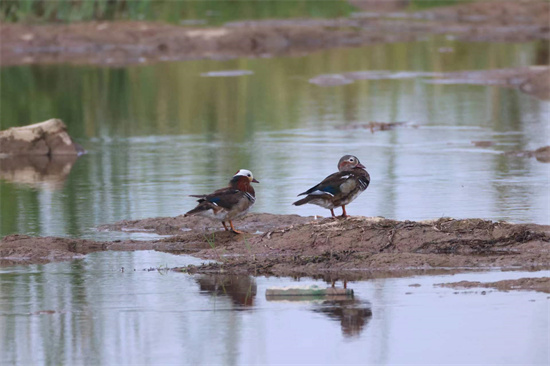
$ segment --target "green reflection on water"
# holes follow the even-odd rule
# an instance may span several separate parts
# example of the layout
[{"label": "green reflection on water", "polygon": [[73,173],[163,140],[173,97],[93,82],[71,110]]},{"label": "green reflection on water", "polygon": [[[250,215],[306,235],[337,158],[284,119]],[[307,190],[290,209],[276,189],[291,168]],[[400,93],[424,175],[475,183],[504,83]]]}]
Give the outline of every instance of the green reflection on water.
[{"label": "green reflection on water", "polygon": [[[493,151],[533,148],[546,144],[541,118],[548,115],[547,105],[514,90],[473,85],[432,85],[418,80],[363,80],[344,86],[324,88],[308,83],[309,79],[320,74],[367,70],[412,71],[447,71],[489,69],[532,65],[538,58],[539,44],[466,44],[437,37],[422,42],[375,45],[354,49],[329,50],[303,56],[268,59],[204,60],[118,68],[59,66],[34,66],[1,68],[0,121],[2,129],[58,117],[65,121],[71,135],[91,153],[79,159],[58,187],[42,177],[32,184],[22,184],[22,178],[10,176],[0,182],[0,235],[19,232],[41,235],[80,235],[93,226],[122,219],[182,214],[195,203],[187,194],[205,193],[225,185],[238,168],[250,168],[260,181],[255,211],[276,213],[323,214],[314,208],[294,209],[290,204],[296,190],[308,186],[332,171],[338,154],[352,152],[368,162],[373,181],[362,206],[356,203],[353,214],[378,215],[403,219],[434,218],[444,214],[545,222],[544,203],[539,203],[527,214],[509,214],[517,207],[525,207],[539,200],[548,183],[540,180],[544,168],[527,160],[516,161],[514,171],[507,168],[508,160],[480,151],[475,160],[461,152],[474,149],[471,140],[492,139],[498,142]],[[340,130],[334,127],[366,122],[410,121],[439,129],[407,129],[376,133]],[[476,192],[478,185],[494,194],[476,212],[466,200],[453,211],[438,207],[437,197],[454,192],[465,197]],[[254,74],[236,77],[202,77],[203,73],[222,70],[250,70]],[[423,209],[413,199],[430,190],[434,198]],[[439,47],[453,47],[453,53],[438,53]],[[471,183],[465,192],[457,181]],[[515,133],[494,138],[493,133]],[[500,180],[517,179],[511,185]]]},{"label": "green reflection on water", "polygon": [[[447,71],[489,69],[533,64],[540,49],[535,42],[522,44],[465,44],[432,37],[428,41],[411,44],[403,43],[379,45],[361,48],[324,51],[304,57],[288,57],[272,59],[241,59],[226,61],[201,60],[113,69],[96,67],[52,66],[9,67],[0,70],[2,83],[0,121],[0,128],[23,125],[56,117],[64,120],[74,137],[132,136],[178,134],[222,134],[232,139],[247,140],[255,131],[296,128],[304,114],[318,108],[320,113],[327,113],[326,107],[336,108],[348,122],[359,120],[358,102],[370,101],[369,96],[378,94],[378,88],[396,87],[391,96],[399,97],[401,84],[383,81],[373,83],[359,82],[345,87],[321,88],[309,84],[306,80],[319,74],[366,70],[417,71]],[[237,77],[201,77],[202,73],[220,70],[251,70],[253,75]],[[438,48],[450,45],[454,48],[454,53],[438,53]],[[393,119],[396,111],[394,106],[386,118]],[[313,105],[306,103],[311,99],[315,100]]]}]

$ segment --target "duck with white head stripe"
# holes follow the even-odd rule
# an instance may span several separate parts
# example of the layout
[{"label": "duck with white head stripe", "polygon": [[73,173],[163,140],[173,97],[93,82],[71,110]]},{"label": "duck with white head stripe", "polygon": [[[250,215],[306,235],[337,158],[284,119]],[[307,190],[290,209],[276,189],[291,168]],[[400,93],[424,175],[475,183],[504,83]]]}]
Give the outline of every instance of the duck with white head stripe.
[{"label": "duck with white head stripe", "polygon": [[245,169],[240,169],[233,177],[230,181],[228,187],[220,189],[208,195],[192,195],[190,196],[199,198],[197,207],[187,212],[184,216],[198,215],[210,218],[221,222],[225,230],[229,230],[225,222],[229,222],[230,230],[234,233],[240,234],[241,232],[236,230],[233,225],[232,221],[237,218],[244,216],[255,202],[255,191],[251,184],[252,182],[259,183],[253,176],[252,172]]}]

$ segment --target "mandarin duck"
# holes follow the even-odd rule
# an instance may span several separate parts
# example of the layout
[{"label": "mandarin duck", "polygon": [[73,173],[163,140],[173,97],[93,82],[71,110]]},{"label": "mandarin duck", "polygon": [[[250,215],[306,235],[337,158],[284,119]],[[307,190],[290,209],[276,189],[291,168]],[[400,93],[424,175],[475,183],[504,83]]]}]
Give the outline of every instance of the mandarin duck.
[{"label": "mandarin duck", "polygon": [[368,186],[370,182],[370,177],[364,166],[360,162],[358,158],[352,155],[345,155],[338,161],[338,169],[339,171],[328,176],[320,183],[299,195],[308,195],[292,204],[298,206],[308,203],[314,204],[325,208],[330,209],[332,217],[335,217],[334,208],[342,206],[342,217],[347,217],[345,206],[350,203],[362,193]]},{"label": "mandarin duck", "polygon": [[234,228],[232,221],[233,220],[246,214],[255,201],[255,192],[251,184],[252,182],[259,183],[248,169],[240,169],[233,177],[230,181],[228,187],[220,189],[208,195],[191,195],[191,197],[197,197],[199,204],[193,209],[187,212],[184,216],[198,215],[221,221],[221,222],[227,232],[229,230],[225,223],[228,221],[232,232],[238,234],[242,233]]}]

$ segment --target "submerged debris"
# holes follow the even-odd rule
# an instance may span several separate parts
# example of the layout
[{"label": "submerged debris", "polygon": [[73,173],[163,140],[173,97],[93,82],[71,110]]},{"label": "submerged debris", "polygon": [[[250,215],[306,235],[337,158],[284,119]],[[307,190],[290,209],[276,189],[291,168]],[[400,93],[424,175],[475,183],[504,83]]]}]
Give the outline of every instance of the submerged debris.
[{"label": "submerged debris", "polygon": [[398,127],[407,127],[418,128],[418,125],[407,122],[376,122],[372,121],[367,123],[355,123],[347,125],[335,127],[338,129],[345,130],[368,129],[373,133],[377,131],[383,131],[392,130]]},{"label": "submerged debris", "polygon": [[350,84],[358,80],[396,80],[422,78],[424,82],[434,84],[461,84],[484,85],[493,85],[516,88],[523,92],[534,96],[541,99],[550,99],[550,67],[537,65],[528,67],[502,69],[482,70],[468,70],[464,71],[443,73],[439,72],[417,72],[405,71],[393,72],[385,70],[371,70],[350,72],[339,74],[319,75],[309,80],[310,83],[316,84],[322,86],[334,86]]},{"label": "submerged debris", "polygon": [[456,282],[435,284],[434,286],[444,287],[448,287],[456,289],[475,288],[494,288],[502,291],[519,290],[525,290],[538,291],[546,293],[550,293],[550,277],[543,277],[541,278],[523,278],[512,280],[503,280],[495,282],[464,281]]},{"label": "submerged debris", "polygon": [[325,75],[320,75],[313,78],[309,79],[309,82],[321,86],[334,86],[345,85],[350,84],[354,82],[354,80],[348,78],[343,75],[339,74],[329,74]]},{"label": "submerged debris", "polygon": [[201,76],[206,77],[232,77],[250,75],[254,74],[254,72],[249,70],[226,70],[224,71],[214,71],[203,73],[202,72]]},{"label": "submerged debris", "polygon": [[545,163],[550,163],[550,146],[546,146],[537,149],[533,151],[529,150],[523,151],[514,151],[504,152],[503,154],[507,156],[524,157],[530,158],[535,157],[537,161]]},{"label": "submerged debris", "polygon": [[323,288],[313,285],[314,286],[299,287],[269,288],[266,291],[266,299],[271,300],[292,300],[307,297],[321,298],[328,297],[353,297],[354,293],[352,289],[331,287]]},{"label": "submerged debris", "polygon": [[479,147],[490,147],[496,144],[494,141],[473,141],[471,142],[474,146]]}]

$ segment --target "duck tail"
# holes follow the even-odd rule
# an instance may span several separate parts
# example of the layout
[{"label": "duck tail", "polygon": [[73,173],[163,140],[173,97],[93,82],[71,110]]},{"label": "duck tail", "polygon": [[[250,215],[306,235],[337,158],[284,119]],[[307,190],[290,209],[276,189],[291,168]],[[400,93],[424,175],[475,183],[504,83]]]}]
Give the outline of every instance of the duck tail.
[{"label": "duck tail", "polygon": [[194,215],[207,210],[211,208],[209,205],[206,205],[202,203],[201,202],[198,206],[193,209],[189,211],[184,214],[184,217],[188,217],[189,216]]},{"label": "duck tail", "polygon": [[306,196],[306,197],[297,201],[293,203],[293,205],[298,206],[305,204],[310,202],[312,198],[311,196]]},{"label": "duck tail", "polygon": [[184,214],[184,217],[188,217],[193,215],[199,212],[200,210],[199,211],[196,207],[195,209],[189,211]]}]

